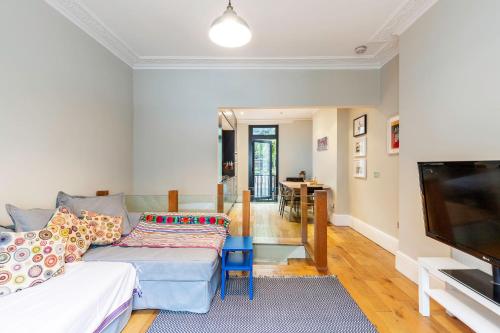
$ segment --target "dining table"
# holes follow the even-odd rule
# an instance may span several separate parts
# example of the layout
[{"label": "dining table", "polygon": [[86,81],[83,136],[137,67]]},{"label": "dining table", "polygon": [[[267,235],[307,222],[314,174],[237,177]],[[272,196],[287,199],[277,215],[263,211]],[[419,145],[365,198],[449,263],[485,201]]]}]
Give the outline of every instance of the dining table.
[{"label": "dining table", "polygon": [[330,188],[328,185],[310,182],[302,182],[284,181],[279,182],[284,186],[291,189],[296,190],[300,190],[302,184],[306,184],[309,188],[315,188],[328,189]]},{"label": "dining table", "polygon": [[[296,220],[300,218],[300,211],[298,201],[300,197],[300,190],[302,185],[306,184],[308,188],[313,190],[316,189],[326,190],[330,189],[330,186],[313,182],[308,182],[280,181],[280,184],[284,187],[288,188],[292,194],[289,202],[290,206],[290,212],[288,216],[289,220]],[[279,206],[280,212],[283,217],[285,206],[285,201],[281,201]],[[314,197],[310,198],[307,200],[314,200]],[[295,210],[295,214],[291,213]],[[292,215],[296,215],[293,218]]]}]

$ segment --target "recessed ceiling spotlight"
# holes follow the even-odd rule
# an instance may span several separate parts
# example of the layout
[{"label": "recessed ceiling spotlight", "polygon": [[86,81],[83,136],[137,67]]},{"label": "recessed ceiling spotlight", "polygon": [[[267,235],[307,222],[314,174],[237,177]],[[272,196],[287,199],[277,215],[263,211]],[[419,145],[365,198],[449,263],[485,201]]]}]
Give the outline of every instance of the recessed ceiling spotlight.
[{"label": "recessed ceiling spotlight", "polygon": [[361,45],[357,47],[354,50],[356,54],[360,55],[364,54],[367,50],[368,49],[366,45]]}]

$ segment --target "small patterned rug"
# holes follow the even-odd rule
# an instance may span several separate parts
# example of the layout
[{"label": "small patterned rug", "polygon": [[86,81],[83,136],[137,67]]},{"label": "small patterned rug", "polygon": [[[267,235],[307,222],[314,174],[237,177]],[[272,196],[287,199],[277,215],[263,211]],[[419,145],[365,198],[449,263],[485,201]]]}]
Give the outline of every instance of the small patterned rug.
[{"label": "small patterned rug", "polygon": [[221,301],[219,294],[215,295],[210,311],[206,314],[198,314],[183,312],[160,311],[147,333],[182,333],[187,332],[210,333],[306,333],[315,332],[376,333],[376,329],[363,313],[341,284],[336,277],[327,276],[323,277],[302,277],[278,278],[268,277],[254,278],[254,300],[249,301],[247,291],[247,278],[231,278],[228,283],[228,290],[224,301]]}]

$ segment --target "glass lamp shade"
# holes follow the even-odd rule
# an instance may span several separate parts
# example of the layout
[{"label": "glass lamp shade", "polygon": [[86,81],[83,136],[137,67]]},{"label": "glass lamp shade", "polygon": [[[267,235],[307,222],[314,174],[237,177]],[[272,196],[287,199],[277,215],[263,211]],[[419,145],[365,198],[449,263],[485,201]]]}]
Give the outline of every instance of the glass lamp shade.
[{"label": "glass lamp shade", "polygon": [[232,48],[240,47],[248,43],[252,39],[252,34],[248,25],[242,18],[238,17],[235,11],[230,7],[218,18],[213,22],[209,31],[209,38],[216,44],[223,47]]}]

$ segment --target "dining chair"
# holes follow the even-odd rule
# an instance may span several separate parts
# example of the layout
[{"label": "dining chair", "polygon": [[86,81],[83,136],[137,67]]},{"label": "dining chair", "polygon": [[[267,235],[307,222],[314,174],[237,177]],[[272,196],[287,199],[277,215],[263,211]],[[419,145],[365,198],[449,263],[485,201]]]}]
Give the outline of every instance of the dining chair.
[{"label": "dining chair", "polygon": [[293,182],[303,182],[304,180],[304,178],[300,177],[286,177],[286,181]]},{"label": "dining chair", "polygon": [[[287,201],[285,207],[289,207],[288,214],[288,220],[291,221],[293,212],[295,212],[295,215],[298,216],[300,208],[300,191],[296,189],[287,188],[288,193],[286,197]],[[284,213],[284,208],[283,210],[283,215]]]},{"label": "dining chair", "polygon": [[287,187],[281,184],[280,185],[280,201],[279,208],[280,216],[283,217],[284,215],[285,207],[287,207],[291,201],[292,199],[292,191]]},{"label": "dining chair", "polygon": [[313,186],[315,187],[309,187],[307,188],[308,200],[307,199],[308,203],[307,202],[308,207],[312,208],[312,211],[314,215],[315,191],[319,190],[323,190],[323,187],[317,186]]}]

